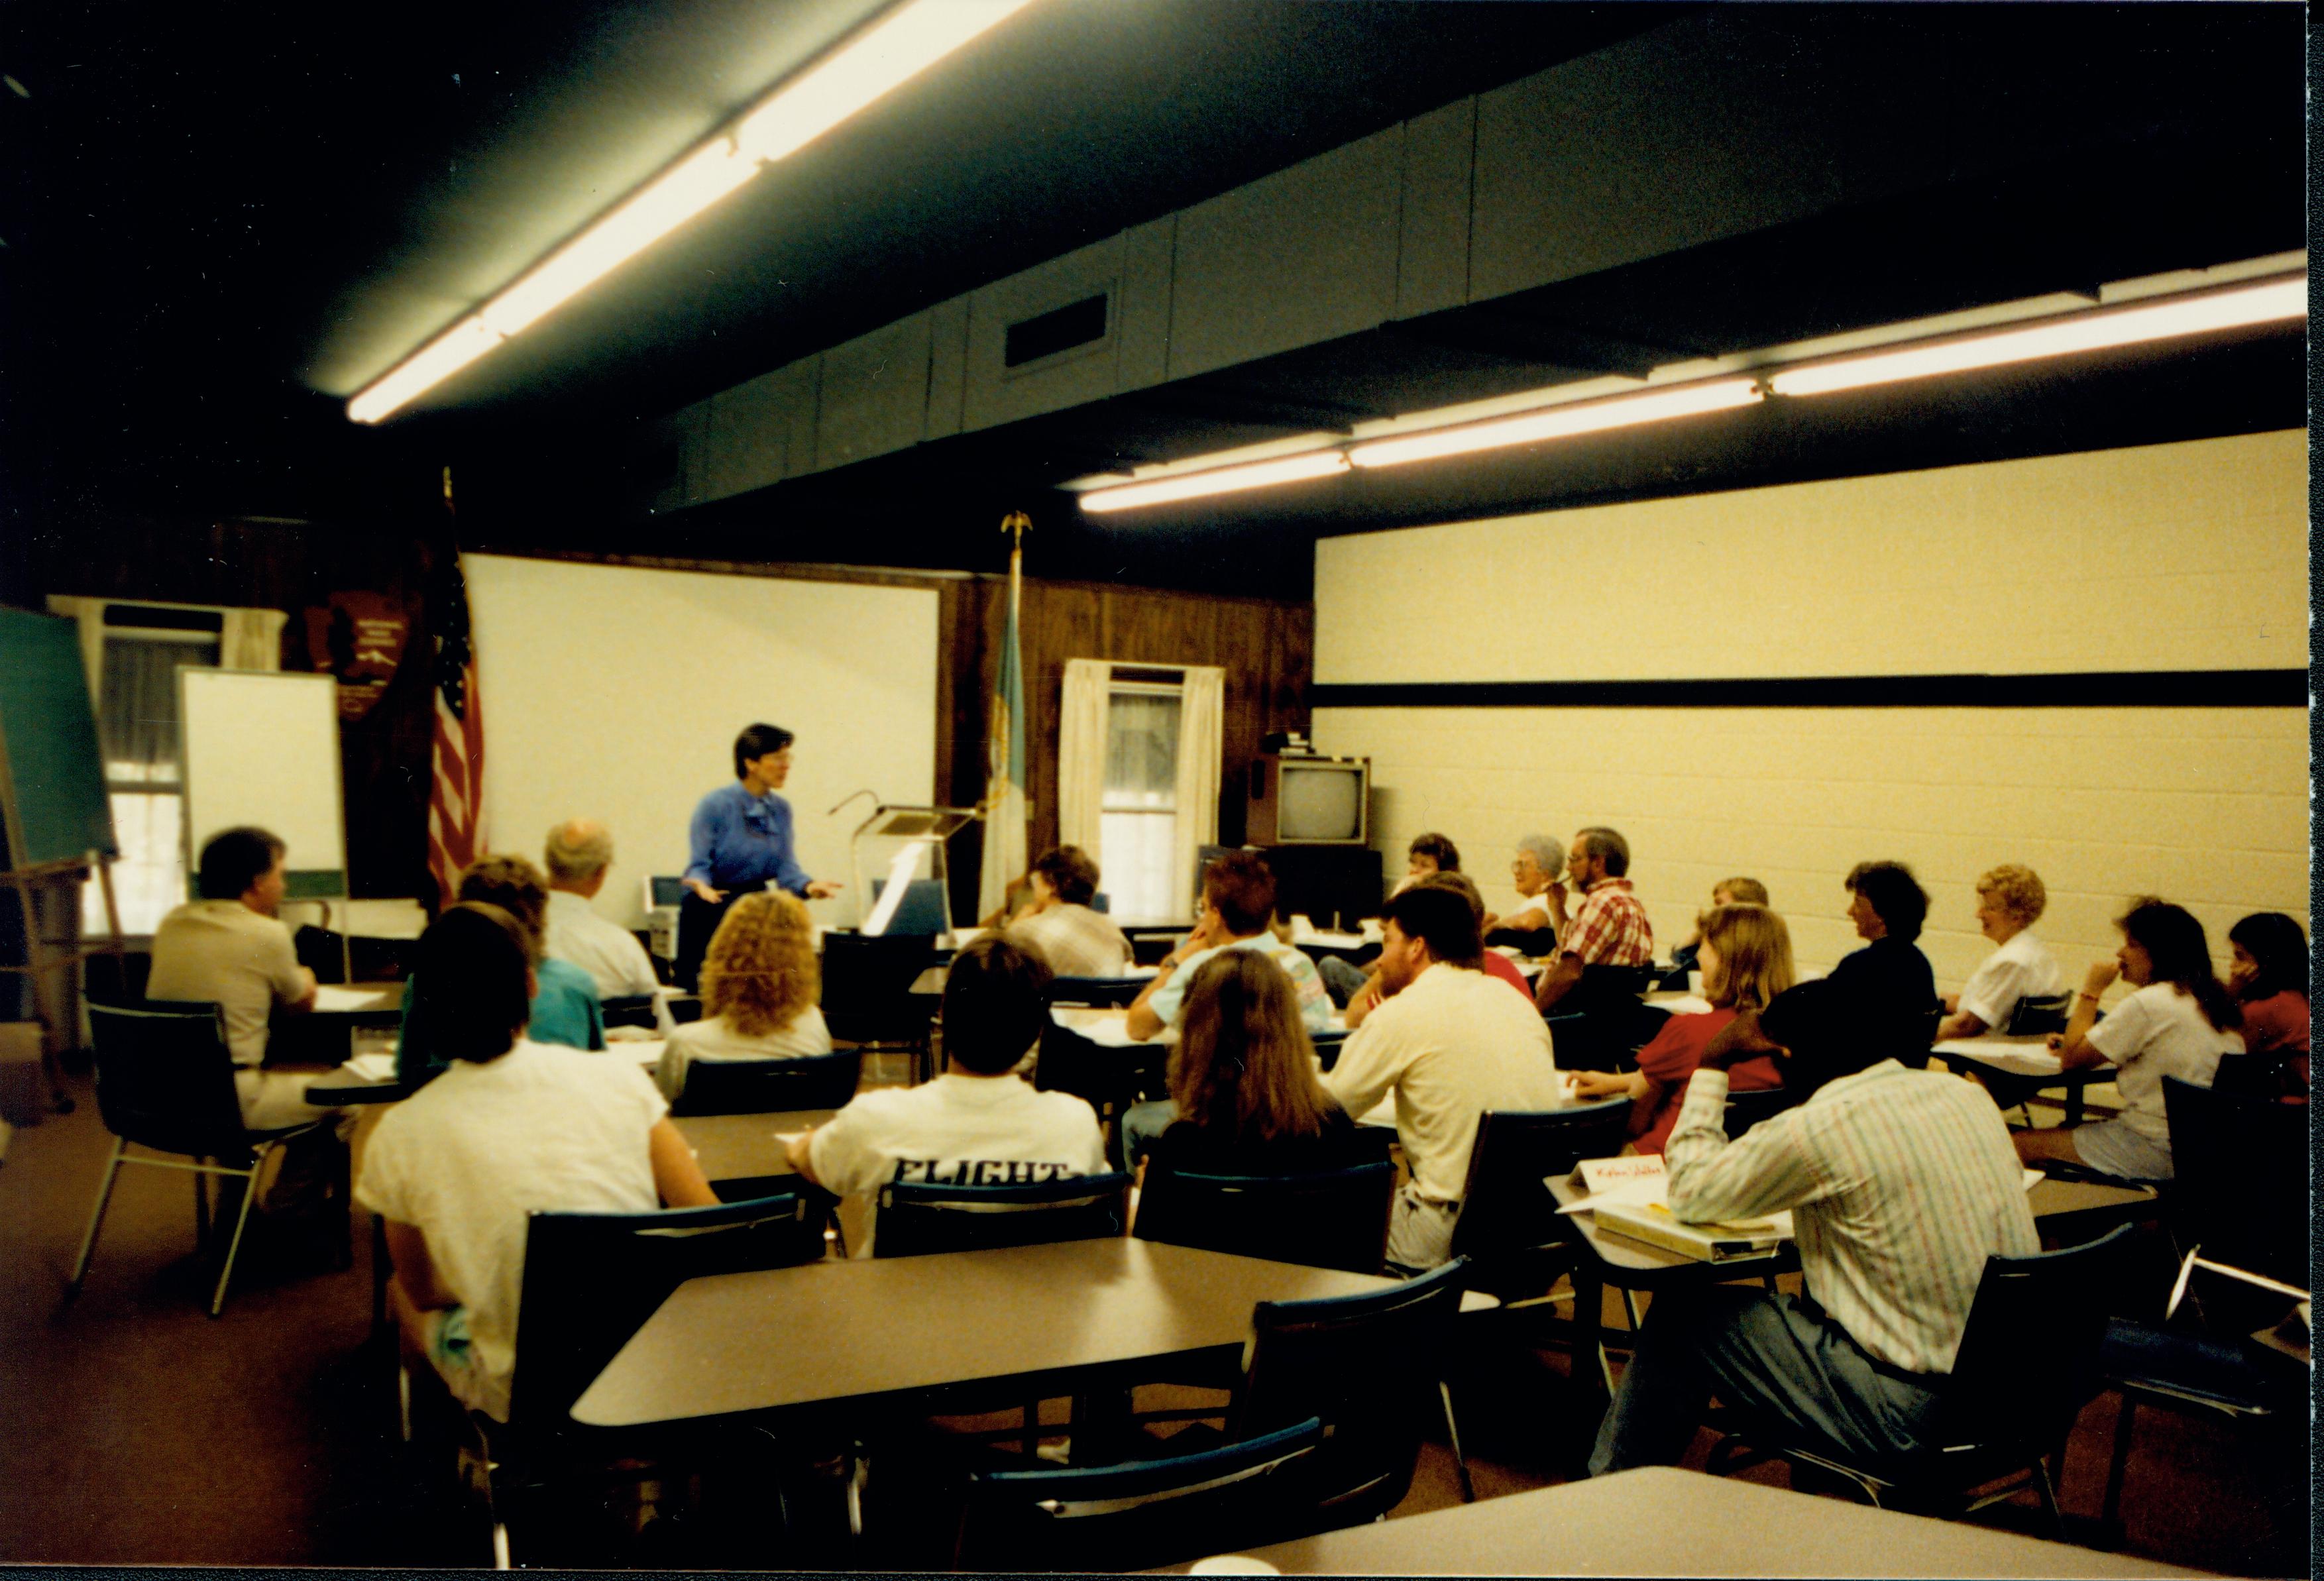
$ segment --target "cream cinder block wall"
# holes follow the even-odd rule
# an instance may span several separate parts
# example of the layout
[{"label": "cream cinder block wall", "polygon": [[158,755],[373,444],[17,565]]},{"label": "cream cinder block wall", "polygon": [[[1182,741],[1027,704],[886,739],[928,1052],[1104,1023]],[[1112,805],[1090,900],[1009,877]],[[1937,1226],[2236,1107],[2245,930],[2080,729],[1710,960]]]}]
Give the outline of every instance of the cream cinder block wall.
[{"label": "cream cinder block wall", "polygon": [[[1323,540],[1316,560],[1319,684],[2305,667],[2305,437],[2292,432],[1842,481]],[[1924,947],[1943,988],[1958,987],[1988,948],[1972,917],[1976,875],[2005,860],[2034,866],[2052,894],[2040,930],[2072,977],[2118,942],[2110,922],[2128,895],[2156,891],[2201,917],[2224,966],[2227,926],[2254,909],[2307,915],[2308,720],[2299,708],[1318,708],[1313,727],[1319,749],[1374,758],[1375,844],[1392,854],[1424,829],[1452,835],[1496,909],[1514,902],[1507,869],[1517,837],[1606,823],[1632,841],[1635,880],[1665,949],[1684,938],[1713,881],[1740,872],[1767,882],[1804,964],[1827,967],[1854,944],[1840,879],[1858,859],[1891,857],[1912,864],[1933,898]],[[1418,584],[1462,641],[1414,644],[1409,590]]]}]

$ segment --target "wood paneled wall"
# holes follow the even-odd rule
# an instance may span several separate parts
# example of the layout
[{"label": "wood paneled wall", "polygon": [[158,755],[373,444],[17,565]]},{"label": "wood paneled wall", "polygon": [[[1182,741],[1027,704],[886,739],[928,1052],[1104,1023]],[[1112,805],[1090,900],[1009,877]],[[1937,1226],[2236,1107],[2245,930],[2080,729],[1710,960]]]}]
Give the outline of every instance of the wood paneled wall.
[{"label": "wood paneled wall", "polygon": [[[338,589],[382,592],[413,617],[410,644],[393,683],[367,718],[343,727],[351,886],[358,896],[427,895],[425,817],[433,714],[428,676],[427,543],[420,535],[312,525],[122,519],[45,543],[9,597],[35,609],[48,593],[286,610],[283,667],[309,670],[303,613]],[[1226,670],[1220,838],[1231,844],[1243,839],[1243,777],[1265,732],[1307,726],[1314,646],[1313,604],[1030,578],[1024,584],[1021,631],[1027,693],[1031,851],[1056,841],[1057,732],[1064,665],[1074,657],[1164,666],[1217,665]],[[936,798],[972,806],[985,788],[985,715],[995,682],[1006,617],[1007,579],[576,553],[566,558],[746,574],[935,586],[940,600]],[[956,915],[973,912],[981,859],[981,829],[957,836],[952,854]]]}]

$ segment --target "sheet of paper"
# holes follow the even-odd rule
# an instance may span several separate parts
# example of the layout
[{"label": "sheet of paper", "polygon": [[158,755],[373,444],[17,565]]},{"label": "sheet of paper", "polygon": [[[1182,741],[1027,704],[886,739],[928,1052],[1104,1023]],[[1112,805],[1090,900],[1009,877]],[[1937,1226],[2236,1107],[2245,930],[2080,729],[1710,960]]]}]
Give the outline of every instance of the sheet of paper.
[{"label": "sheet of paper", "polygon": [[881,936],[892,921],[908,891],[908,886],[916,872],[922,849],[918,843],[909,843],[899,850],[892,858],[884,887],[870,915],[862,924],[860,932],[866,936]]},{"label": "sheet of paper", "polygon": [[387,993],[375,989],[354,988],[339,985],[321,985],[318,987],[315,1008],[318,1012],[342,1013],[393,1008],[393,1001]]},{"label": "sheet of paper", "polygon": [[1600,1205],[1610,1203],[1637,1207],[1666,1205],[1666,1177],[1660,1155],[1633,1155],[1610,1159],[1582,1161],[1578,1167],[1585,1186],[1584,1195],[1557,1209],[1560,1215],[1591,1210]]},{"label": "sheet of paper", "polygon": [[362,1080],[369,1082],[383,1082],[394,1080],[396,1074],[396,1062],[393,1053],[373,1052],[356,1055],[345,1062],[340,1069]]}]

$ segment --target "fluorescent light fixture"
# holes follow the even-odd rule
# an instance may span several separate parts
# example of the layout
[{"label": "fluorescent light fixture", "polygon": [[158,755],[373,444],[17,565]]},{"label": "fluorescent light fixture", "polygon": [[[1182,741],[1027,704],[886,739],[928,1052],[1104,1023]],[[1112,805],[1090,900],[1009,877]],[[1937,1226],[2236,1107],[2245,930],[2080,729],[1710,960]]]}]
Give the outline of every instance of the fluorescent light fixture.
[{"label": "fluorescent light fixture", "polygon": [[1769,375],[1772,392],[1787,396],[1812,395],[2305,317],[2307,280],[2295,277],[2116,308],[2100,309],[2043,322],[1796,367]]},{"label": "fluorescent light fixture", "polygon": [[1279,484],[1334,474],[1348,470],[1348,456],[1339,449],[1326,449],[1282,458],[1181,474],[1093,491],[1081,495],[1079,504],[1084,511],[1107,512]]},{"label": "fluorescent light fixture", "polygon": [[792,153],[1026,5],[1030,0],[907,0],[825,59],[774,91],[733,124],[679,160],[459,322],[428,343],[348,400],[347,414],[355,422],[377,422],[509,338],[750,180],[762,167]]},{"label": "fluorescent light fixture", "polygon": [[1755,380],[1746,377],[1714,380],[1557,407],[1508,418],[1360,443],[1348,451],[1350,461],[1360,467],[1382,467],[1681,418],[1748,405],[1762,399],[1763,392]]}]

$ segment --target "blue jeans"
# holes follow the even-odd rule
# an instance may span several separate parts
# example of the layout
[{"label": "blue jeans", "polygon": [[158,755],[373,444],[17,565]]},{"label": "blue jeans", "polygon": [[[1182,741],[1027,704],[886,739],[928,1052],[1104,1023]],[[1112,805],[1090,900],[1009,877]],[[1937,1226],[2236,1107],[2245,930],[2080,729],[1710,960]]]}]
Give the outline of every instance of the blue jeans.
[{"label": "blue jeans", "polygon": [[1135,1103],[1122,1111],[1119,1121],[1121,1147],[1121,1168],[1134,1170],[1139,1158],[1154,1140],[1178,1118],[1175,1103],[1167,1098]]},{"label": "blue jeans", "polygon": [[1678,1462],[1690,1446],[1713,1394],[1748,1417],[1781,1425],[1802,1448],[1824,1445],[1838,1460],[1866,1466],[1930,1445],[1943,1399],[1943,1378],[1908,1374],[1876,1363],[1840,1324],[1797,1299],[1731,1285],[1662,1294],[1655,1300],[1590,1458],[1591,1475]]}]

